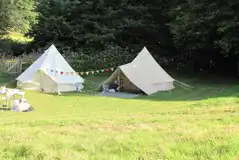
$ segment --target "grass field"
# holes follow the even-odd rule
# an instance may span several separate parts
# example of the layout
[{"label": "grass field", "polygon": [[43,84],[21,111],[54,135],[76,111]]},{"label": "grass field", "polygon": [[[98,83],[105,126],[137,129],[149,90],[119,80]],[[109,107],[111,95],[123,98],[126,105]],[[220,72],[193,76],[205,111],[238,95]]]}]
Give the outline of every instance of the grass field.
[{"label": "grass field", "polygon": [[[162,92],[146,97],[141,97],[134,99],[121,99],[96,96],[91,96],[83,94],[65,94],[61,96],[52,95],[34,92],[27,92],[27,98],[37,111],[30,113],[20,113],[4,112],[0,113],[1,124],[0,131],[0,160],[4,159],[49,160],[53,159],[60,160],[75,160],[79,159],[88,160],[158,160],[164,159],[169,160],[238,160],[239,152],[239,82],[227,81],[221,82],[221,78],[206,80],[202,80],[196,77],[179,79],[195,87],[193,91],[188,91],[178,87],[174,90],[170,92]],[[96,83],[101,81],[106,77],[90,77],[88,78]],[[7,79],[1,79],[2,84]]]}]

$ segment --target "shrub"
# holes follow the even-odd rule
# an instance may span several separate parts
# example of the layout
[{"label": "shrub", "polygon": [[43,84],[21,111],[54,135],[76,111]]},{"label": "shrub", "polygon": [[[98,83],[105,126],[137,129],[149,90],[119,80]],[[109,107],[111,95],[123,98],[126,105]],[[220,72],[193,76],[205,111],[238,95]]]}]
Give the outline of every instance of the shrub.
[{"label": "shrub", "polygon": [[87,54],[83,52],[76,54],[77,53],[66,54],[70,56],[67,57],[69,63],[71,64],[74,69],[81,71],[88,71],[91,69],[95,70],[96,69],[108,68],[112,67],[116,67],[118,66],[129,62],[132,61],[135,56],[130,50],[121,48],[117,46],[111,46],[106,49],[108,50],[101,51],[99,52],[95,51],[93,52],[95,53]]},{"label": "shrub", "polygon": [[[65,48],[58,47],[63,56],[67,61],[76,71],[80,72],[93,71],[91,70],[104,69],[114,67],[116,67],[130,62],[137,56],[138,52],[138,51],[131,50],[127,48],[122,48],[118,46],[109,46],[106,50],[100,51],[95,50],[91,49],[79,49],[79,51],[78,52],[74,52],[69,49]],[[36,51],[34,51],[30,54],[26,55],[22,55],[23,60],[26,64],[22,67],[25,69],[30,66],[33,62],[43,54],[45,49],[47,49],[47,47],[45,48],[40,48]],[[163,57],[158,57],[153,55],[154,57],[157,61],[162,67],[173,66],[171,65],[175,62],[170,59],[171,58]]]},{"label": "shrub", "polygon": [[24,53],[24,51],[25,53],[27,49],[29,45],[30,44],[26,41],[23,41],[26,40],[22,37],[23,40],[18,40],[14,37],[10,35],[5,35],[7,36],[0,36],[0,54],[15,56],[18,56]]}]

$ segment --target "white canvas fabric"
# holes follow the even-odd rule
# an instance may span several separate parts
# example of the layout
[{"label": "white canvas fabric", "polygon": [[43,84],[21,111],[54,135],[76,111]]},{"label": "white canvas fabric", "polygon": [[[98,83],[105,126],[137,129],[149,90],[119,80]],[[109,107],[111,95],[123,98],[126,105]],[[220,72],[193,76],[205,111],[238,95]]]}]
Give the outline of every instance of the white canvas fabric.
[{"label": "white canvas fabric", "polygon": [[[63,92],[76,91],[77,88],[83,88],[84,79],[78,75],[75,74],[75,72],[59,52],[53,44],[51,47],[47,49],[41,57],[40,57],[27,69],[17,78],[17,84],[19,88],[33,90],[42,90],[46,92]],[[65,73],[67,72],[70,74],[66,75]],[[73,71],[75,75],[71,75]],[[61,72],[64,72],[64,74],[61,75]]]},{"label": "white canvas fabric", "polygon": [[125,75],[133,84],[144,92],[148,95],[155,93],[159,91],[164,91],[173,89],[174,87],[173,83],[174,79],[167,73],[164,70],[155,60],[149,52],[145,46],[143,49],[138,55],[132,62],[118,67],[118,69],[103,83],[107,84],[112,83],[112,80],[116,79],[117,75],[121,70]]}]

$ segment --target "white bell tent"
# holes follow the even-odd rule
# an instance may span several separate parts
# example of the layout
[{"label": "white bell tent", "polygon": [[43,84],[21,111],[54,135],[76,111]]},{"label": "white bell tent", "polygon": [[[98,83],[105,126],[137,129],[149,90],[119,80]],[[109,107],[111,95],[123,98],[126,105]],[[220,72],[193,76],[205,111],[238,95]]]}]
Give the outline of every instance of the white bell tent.
[{"label": "white bell tent", "polygon": [[66,92],[75,91],[79,90],[83,88],[84,79],[77,74],[67,62],[59,52],[54,45],[51,45],[35,62],[20,75],[17,79],[17,86],[22,89],[31,90],[41,90],[45,92],[51,93],[56,92]]},{"label": "white bell tent", "polygon": [[142,91],[148,95],[155,93],[159,91],[165,91],[170,90],[174,88],[173,81],[174,83],[174,79],[167,73],[164,70],[155,60],[149,52],[145,46],[143,49],[138,55],[132,62],[118,67],[118,68],[104,83],[104,85],[108,85],[114,83],[115,80],[119,80],[121,81],[120,86],[122,88],[121,90],[125,91],[134,92],[138,92]]}]

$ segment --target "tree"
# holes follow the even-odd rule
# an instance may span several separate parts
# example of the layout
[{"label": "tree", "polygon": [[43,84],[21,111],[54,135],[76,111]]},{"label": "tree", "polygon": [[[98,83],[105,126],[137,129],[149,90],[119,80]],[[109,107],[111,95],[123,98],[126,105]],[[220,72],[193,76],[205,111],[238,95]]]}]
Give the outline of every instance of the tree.
[{"label": "tree", "polygon": [[124,23],[124,28],[117,38],[118,42],[124,46],[132,45],[141,47],[137,49],[141,49],[144,46],[146,46],[152,51],[160,55],[164,54],[165,55],[171,55],[175,53],[174,46],[169,28],[167,24],[169,21],[168,15],[167,15],[169,3],[162,0],[155,1],[145,0],[129,0],[125,6],[126,6],[124,10],[125,15],[124,16],[127,23]]},{"label": "tree", "polygon": [[75,49],[84,47],[100,49],[104,48],[108,44],[114,39],[114,35],[117,31],[117,27],[120,26],[120,18],[118,15],[120,11],[116,7],[120,5],[120,1],[108,1],[100,0],[96,1],[88,0],[80,1],[82,0],[74,0],[76,1],[68,0],[64,1],[58,0],[40,0],[38,7],[38,12],[40,13],[39,20],[38,24],[34,27],[31,33],[35,38],[35,41],[39,44],[45,45],[46,42],[52,42],[60,44],[63,46],[70,47],[71,49]]},{"label": "tree", "polygon": [[172,33],[174,37],[174,41],[178,49],[182,52],[194,52],[200,50],[210,50],[219,51],[227,56],[231,54],[239,54],[239,13],[239,2],[232,0],[215,1],[209,0],[187,0],[172,7],[170,12],[171,22],[169,23]]},{"label": "tree", "polygon": [[34,24],[36,19],[35,19],[37,15],[35,11],[35,4],[34,0],[0,0],[0,21],[1,19],[0,28],[0,34],[4,34],[9,31],[15,31],[23,33],[27,33],[30,29],[32,25],[33,24]]},{"label": "tree", "polygon": [[61,48],[69,48],[76,50],[83,48],[98,50],[104,50],[109,45],[118,45],[124,48],[129,47],[133,49],[139,50],[145,45],[151,49],[155,49],[160,53],[162,53],[162,48],[166,46],[163,50],[166,51],[173,46],[170,35],[169,29],[165,22],[167,21],[166,14],[162,14],[164,11],[164,7],[162,7],[163,1],[157,3],[153,3],[150,1],[140,1],[118,0],[63,0],[40,0],[37,7],[37,11],[40,13],[37,25],[33,29],[31,33],[35,38],[36,43],[44,46],[47,42],[61,45]]}]

